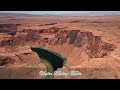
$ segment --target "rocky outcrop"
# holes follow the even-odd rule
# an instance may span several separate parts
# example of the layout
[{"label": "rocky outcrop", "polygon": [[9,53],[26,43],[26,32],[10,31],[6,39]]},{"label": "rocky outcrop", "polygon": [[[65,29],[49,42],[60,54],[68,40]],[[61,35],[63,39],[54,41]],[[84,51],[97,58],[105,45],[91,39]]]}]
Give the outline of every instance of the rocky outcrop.
[{"label": "rocky outcrop", "polygon": [[109,51],[113,51],[115,47],[115,45],[104,42],[103,42],[99,36],[95,36],[91,33],[93,32],[80,32],[77,37],[75,42],[75,46],[79,47],[83,47],[82,46],[86,48],[87,52],[88,53],[90,57],[95,57],[93,58],[98,57],[102,57],[106,56]]},{"label": "rocky outcrop", "polygon": [[43,26],[54,25],[58,23],[49,23],[47,24],[42,24],[37,26]]},{"label": "rocky outcrop", "polygon": [[[24,46],[15,47],[7,48],[0,48],[2,51],[0,51],[0,66],[5,66],[3,65],[12,66],[24,64],[28,64],[33,63],[31,64],[35,63],[33,64],[40,62],[39,57],[35,57],[38,55],[31,51],[31,50],[29,46],[24,45]],[[34,59],[34,63],[33,61]]]},{"label": "rocky outcrop", "polygon": [[67,36],[68,31],[64,30],[60,30],[54,37],[55,38],[52,38],[49,42],[49,44],[55,44],[53,45],[58,44],[62,44],[67,43],[68,34]]},{"label": "rocky outcrop", "polygon": [[7,64],[13,61],[11,58],[12,57],[7,57],[3,56],[1,57],[0,58],[0,66],[2,66]]},{"label": "rocky outcrop", "polygon": [[75,21],[71,21],[68,23],[77,23],[81,21],[77,20]]},{"label": "rocky outcrop", "polygon": [[68,36],[69,40],[68,44],[74,44],[75,41],[77,37],[77,33],[78,34],[80,30],[71,30],[70,32],[69,30]]},{"label": "rocky outcrop", "polygon": [[51,38],[51,41],[48,43],[53,44],[62,44],[66,43],[70,44],[74,44],[75,41],[78,33],[80,31],[78,30],[73,30],[69,31],[65,30],[60,30],[55,36],[52,40]]},{"label": "rocky outcrop", "polygon": [[11,31],[17,32],[17,27],[21,25],[22,24],[0,24],[0,33],[4,33],[13,32]]},{"label": "rocky outcrop", "polygon": [[[6,35],[7,39],[5,39],[3,38],[2,40],[0,40],[0,46],[15,46],[15,45],[23,45],[26,44],[27,42],[33,42],[33,41],[37,41],[39,39],[39,34],[36,33],[31,33],[30,31],[29,33],[17,33],[16,35],[10,37],[8,37]],[[5,37],[5,36],[4,37]]]},{"label": "rocky outcrop", "polygon": [[[34,29],[24,29],[16,33],[16,32],[11,31],[11,37],[5,40],[3,40],[0,42],[0,46],[2,46],[9,45],[7,46],[22,45],[27,44],[27,42],[32,42],[30,43],[34,42],[47,44],[52,45],[56,45],[60,44],[60,45],[64,44],[68,44],[68,45],[72,44],[79,48],[82,48],[86,49],[87,53],[88,53],[89,57],[93,58],[97,58],[106,56],[108,52],[113,51],[115,47],[113,44],[105,43],[107,42],[102,41],[101,37],[97,36],[94,36],[92,32],[87,32],[89,31],[83,32],[82,32],[79,30],[68,30],[52,27],[48,29],[32,30]],[[9,25],[7,26],[11,27],[13,26]],[[15,24],[14,28],[16,26]],[[7,25],[2,25],[5,26]]]},{"label": "rocky outcrop", "polygon": [[52,27],[48,29],[41,29],[37,30],[33,29],[24,29],[19,32],[32,33],[36,33],[40,34],[43,33],[56,34],[61,30],[59,29],[63,29],[61,28]]},{"label": "rocky outcrop", "polygon": [[22,35],[24,36],[20,36],[10,37],[6,39],[1,40],[0,42],[0,46],[10,46],[21,45],[25,44],[26,40],[26,36]]},{"label": "rocky outcrop", "polygon": [[29,32],[26,37],[26,40],[24,41],[37,41],[39,38],[39,33],[34,33],[36,32],[33,33]]},{"label": "rocky outcrop", "polygon": [[0,33],[4,33],[8,34],[12,36],[15,36],[18,31],[17,27],[21,25],[22,24],[0,24]]},{"label": "rocky outcrop", "polygon": [[50,40],[49,44],[53,44],[54,45],[59,44],[63,44],[67,43],[68,45],[70,44],[74,44],[76,47],[81,48],[85,48],[89,56],[89,57],[94,58],[98,58],[106,56],[108,52],[113,51],[115,49],[115,45],[107,43],[103,41],[102,41],[101,37],[97,36],[94,36],[92,32],[80,32],[80,30],[72,30],[68,31],[66,30],[62,30],[60,31],[59,32],[59,33],[55,35],[55,37]]},{"label": "rocky outcrop", "polygon": [[0,24],[0,28],[5,28],[3,27],[8,28],[13,28],[14,27],[22,25],[20,24]]}]

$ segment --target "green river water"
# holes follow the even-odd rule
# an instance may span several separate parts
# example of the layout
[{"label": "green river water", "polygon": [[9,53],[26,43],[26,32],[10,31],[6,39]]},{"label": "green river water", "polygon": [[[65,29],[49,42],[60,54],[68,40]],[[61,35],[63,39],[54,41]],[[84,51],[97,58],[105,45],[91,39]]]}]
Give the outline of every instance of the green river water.
[{"label": "green river water", "polygon": [[[39,57],[42,61],[43,63],[47,68],[47,72],[54,73],[54,70],[55,72],[58,68],[62,68],[65,64],[67,60],[66,58],[55,52],[44,48],[42,47],[31,47],[31,50],[37,53]],[[53,76],[49,75],[45,77],[47,78],[45,79],[52,79],[55,77],[52,75]]]}]

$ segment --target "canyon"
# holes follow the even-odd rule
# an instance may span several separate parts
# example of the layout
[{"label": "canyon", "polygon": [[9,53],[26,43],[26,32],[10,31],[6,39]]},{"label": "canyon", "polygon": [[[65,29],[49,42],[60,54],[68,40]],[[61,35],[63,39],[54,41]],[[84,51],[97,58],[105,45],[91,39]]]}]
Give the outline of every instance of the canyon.
[{"label": "canyon", "polygon": [[119,70],[120,66],[120,40],[119,42],[120,36],[119,34],[120,30],[120,16],[106,16],[76,17],[72,17],[68,16],[70,17],[42,17],[14,18],[0,18],[0,78],[3,79],[5,78],[10,79],[44,79],[44,77],[39,75],[39,71],[46,71],[46,67],[45,66],[41,61],[36,53],[32,52],[30,48],[31,46],[44,47],[58,53],[67,58],[67,64],[69,68],[69,69],[65,67],[58,69],[58,71],[70,72],[76,70],[81,72],[83,74],[80,76],[70,76],[70,75],[66,77],[62,76],[55,76],[55,79],[118,79],[120,78],[120,74]]}]

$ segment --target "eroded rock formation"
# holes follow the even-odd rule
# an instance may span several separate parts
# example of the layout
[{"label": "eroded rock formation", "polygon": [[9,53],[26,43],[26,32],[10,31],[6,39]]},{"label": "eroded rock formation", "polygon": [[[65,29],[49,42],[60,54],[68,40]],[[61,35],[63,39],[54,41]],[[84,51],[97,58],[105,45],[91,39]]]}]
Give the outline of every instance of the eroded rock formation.
[{"label": "eroded rock formation", "polygon": [[[24,29],[18,32],[13,36],[11,34],[11,37],[5,40],[1,40],[0,42],[0,46],[5,46],[9,45],[7,46],[22,45],[27,44],[27,42],[36,42],[52,45],[56,45],[60,44],[60,45],[64,44],[68,44],[68,45],[72,44],[76,47],[80,48],[84,47],[86,50],[89,56],[89,57],[93,58],[97,58],[106,56],[109,51],[113,51],[115,47],[115,45],[107,43],[103,41],[102,41],[101,37],[93,35],[93,33],[91,32],[85,31],[87,32],[82,32],[79,30],[64,30],[52,27],[53,28],[46,29],[34,30]],[[14,25],[9,25],[7,26],[11,27]],[[11,32],[14,34],[14,33],[12,30]],[[3,25],[3,27],[5,26],[7,25]]]},{"label": "eroded rock formation", "polygon": [[6,57],[2,56],[0,58],[0,66],[6,65],[7,64],[13,61],[10,57]]},{"label": "eroded rock formation", "polygon": [[[119,54],[119,47],[120,43],[119,38],[119,19],[115,17],[113,19],[107,18],[108,21],[106,21],[105,17],[99,18],[101,17],[95,17],[93,20],[93,17],[88,18],[86,17],[82,19],[78,19],[78,17],[74,17],[77,19],[72,19],[73,17],[68,18],[71,20],[67,20],[65,19],[69,17],[60,17],[59,20],[54,21],[55,18],[51,18],[50,21],[54,22],[49,24],[49,20],[44,20],[45,19],[50,17],[45,17],[43,20],[43,16],[42,19],[27,19],[19,18],[19,21],[17,18],[13,19],[9,19],[8,21],[5,21],[5,19],[0,20],[0,69],[4,66],[6,67],[4,68],[0,70],[0,78],[33,78],[43,78],[45,77],[40,77],[38,74],[40,70],[46,71],[46,67],[42,64],[39,62],[41,62],[38,56],[30,50],[30,46],[44,46],[44,47],[56,52],[66,57],[68,62],[67,63],[70,68],[71,69],[67,71],[76,70],[80,70],[78,71],[82,72],[82,76],[76,76],[60,77],[61,78],[77,78],[75,79],[82,78],[89,78],[87,79],[96,78],[106,78],[120,78],[119,67],[119,59],[120,61]],[[62,67],[61,71],[66,71],[67,69]],[[10,69],[16,69],[13,73],[13,75]],[[36,64],[37,65],[33,68],[34,64]],[[60,21],[60,20],[64,18],[64,20]],[[4,23],[10,23],[8,24],[2,24]],[[7,67],[10,67],[7,71]],[[116,18],[117,21],[114,21],[115,19]],[[15,24],[17,23],[22,23],[20,24]],[[58,78],[60,76],[56,77],[54,78]],[[36,73],[36,69],[38,69],[37,71]],[[8,75],[8,77],[5,76]]]}]

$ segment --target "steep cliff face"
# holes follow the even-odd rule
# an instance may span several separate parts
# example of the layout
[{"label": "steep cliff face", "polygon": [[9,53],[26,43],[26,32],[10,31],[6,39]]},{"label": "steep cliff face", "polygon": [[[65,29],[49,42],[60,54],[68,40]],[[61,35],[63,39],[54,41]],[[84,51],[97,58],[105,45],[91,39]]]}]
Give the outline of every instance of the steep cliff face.
[{"label": "steep cliff face", "polygon": [[1,40],[0,42],[0,46],[12,46],[19,45],[23,45],[25,43],[24,39],[25,41],[25,37],[24,36],[20,37],[22,36],[18,36],[16,37],[12,37],[5,40]]},{"label": "steep cliff face", "polygon": [[17,32],[17,27],[21,25],[22,24],[0,24],[0,33],[4,33],[13,32],[11,31]]},{"label": "steep cliff face", "polygon": [[43,33],[56,34],[57,34],[60,29],[64,29],[63,28],[51,27],[52,28],[44,29],[37,29],[39,30],[35,29],[23,29],[19,31],[21,32],[34,33],[39,33],[39,34]]},{"label": "steep cliff face", "polygon": [[80,30],[71,30],[69,31],[65,30],[61,30],[54,36],[55,37],[50,40],[49,44],[64,44],[65,43],[70,44],[74,44],[75,41],[77,37],[77,35],[79,31]]},{"label": "steep cliff face", "polygon": [[74,44],[76,45],[74,46],[81,47],[85,47],[87,51],[87,53],[88,53],[90,57],[99,57],[97,58],[102,57],[106,56],[109,51],[113,51],[115,47],[115,45],[104,42],[103,42],[99,36],[95,36],[91,33],[93,32],[80,32],[77,36],[76,40]]},{"label": "steep cliff face", "polygon": [[71,30],[71,32],[70,30],[68,34],[69,40],[68,44],[74,44],[75,41],[77,37],[77,34],[81,31],[77,30]]},{"label": "steep cliff face", "polygon": [[102,41],[101,37],[97,36],[94,36],[92,32],[80,32],[80,30],[72,30],[68,31],[66,30],[62,30],[58,32],[59,33],[55,35],[54,38],[52,38],[49,42],[49,44],[55,45],[60,44],[61,44],[61,45],[66,43],[66,44],[70,45],[71,44],[75,45],[75,47],[82,48],[86,49],[87,53],[88,53],[89,57],[93,58],[97,58],[106,56],[109,51],[113,51],[115,49],[115,45],[107,43],[103,41]]},{"label": "steep cliff face", "polygon": [[[20,24],[0,24],[0,35],[2,33],[10,35],[12,37],[14,37],[18,31],[18,27],[22,25]],[[5,45],[10,45],[5,43],[10,41],[10,42],[12,41],[8,39],[8,40],[1,41],[0,43],[4,46]],[[4,39],[4,38],[3,37],[3,39]],[[1,46],[1,45],[0,44],[0,46]]]},{"label": "steep cliff face", "polygon": [[[7,67],[11,66],[9,67],[20,65],[26,64],[25,65],[32,63],[32,64],[39,63],[40,62],[39,57],[35,57],[38,55],[34,53],[33,53],[30,48],[29,46],[23,45],[25,46],[13,47],[9,47],[5,48],[7,47],[3,48],[0,47],[1,51],[0,52],[0,66],[9,66]],[[34,63],[33,61],[34,59]]]},{"label": "steep cliff face", "polygon": [[61,30],[56,34],[55,35],[49,42],[49,44],[54,44],[52,45],[61,44],[67,43],[68,34],[67,36],[68,31],[64,30]]},{"label": "steep cliff face", "polygon": [[13,30],[11,30],[11,27],[15,29],[20,25],[1,25],[0,27],[2,28],[6,27],[4,28],[9,28],[11,31],[8,32],[11,33],[11,37],[7,38],[9,39],[1,40],[0,42],[0,46],[5,46],[9,45],[7,46],[24,45],[29,43],[26,42],[30,42],[34,45],[33,41],[34,42],[39,43],[44,43],[45,46],[46,44],[53,45],[63,45],[65,44],[70,45],[74,45],[76,47],[80,48],[84,48],[91,59],[92,58],[97,58],[106,56],[109,51],[113,51],[115,47],[113,44],[105,43],[107,42],[102,41],[101,37],[93,35],[93,33],[91,32],[86,31],[82,32],[79,30],[67,30],[59,28],[52,27],[48,29],[32,30],[34,29],[25,29],[17,31],[18,30],[16,30],[15,34]]},{"label": "steep cliff face", "polygon": [[[77,19],[73,19],[70,16],[69,20],[65,19],[69,17],[60,17],[59,20],[55,20],[55,18],[50,18],[50,20],[45,20],[44,20],[43,16],[40,21],[38,18],[34,19],[22,18],[19,19],[15,18],[10,19],[10,17],[8,21],[4,21],[6,20],[1,18],[0,23],[0,68],[2,68],[0,71],[0,78],[9,78],[13,79],[20,78],[35,78],[33,79],[38,78],[45,78],[37,74],[41,71],[39,70],[46,71],[46,68],[44,64],[42,64],[37,54],[31,51],[30,46],[44,46],[44,47],[56,52],[67,58],[67,64],[70,69],[68,70],[64,67],[58,70],[60,70],[64,72],[68,71],[69,72],[74,71],[72,70],[79,71],[83,74],[81,76],[77,76],[59,77],[61,78],[88,79],[101,79],[116,78],[116,79],[120,78],[119,66],[120,56],[120,52],[119,54],[120,49],[119,24],[119,18],[117,17],[115,22],[114,23],[115,17],[111,19],[107,17],[108,22],[107,20],[106,22],[105,17],[99,18],[101,17],[96,17],[97,19],[90,17],[88,18],[86,17],[78,20],[78,17],[74,17]],[[54,22],[54,19],[56,23],[50,23],[51,21]],[[6,23],[6,22],[10,24],[3,24],[1,23]],[[15,71],[9,70],[11,69],[15,69]],[[60,20],[64,18],[64,20],[60,21]],[[17,23],[22,23],[20,24],[15,24]],[[45,17],[45,19],[49,18]]]}]

